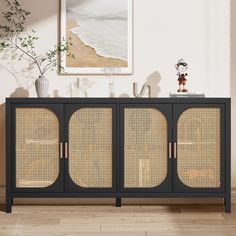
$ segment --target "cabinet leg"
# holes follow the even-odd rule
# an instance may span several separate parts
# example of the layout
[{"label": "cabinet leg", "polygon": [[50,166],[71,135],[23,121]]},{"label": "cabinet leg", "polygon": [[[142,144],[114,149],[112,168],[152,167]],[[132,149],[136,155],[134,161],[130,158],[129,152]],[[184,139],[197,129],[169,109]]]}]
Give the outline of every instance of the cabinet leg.
[{"label": "cabinet leg", "polygon": [[13,198],[8,198],[7,196],[6,200],[5,211],[7,213],[11,213],[12,212],[12,208]]},{"label": "cabinet leg", "polygon": [[227,197],[225,198],[224,199],[225,213],[231,213],[231,197]]},{"label": "cabinet leg", "polygon": [[116,207],[121,207],[122,203],[121,202],[121,198],[116,198]]}]

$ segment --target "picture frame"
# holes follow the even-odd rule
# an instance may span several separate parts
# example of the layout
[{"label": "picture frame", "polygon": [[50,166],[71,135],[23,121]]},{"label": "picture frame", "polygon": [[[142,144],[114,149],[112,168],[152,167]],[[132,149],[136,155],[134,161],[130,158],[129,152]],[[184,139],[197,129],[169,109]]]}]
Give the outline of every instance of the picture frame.
[{"label": "picture frame", "polygon": [[133,74],[133,0],[122,0],[118,1],[114,0],[91,0],[87,1],[81,0],[60,0],[60,39],[61,41],[65,40],[71,43],[70,52],[75,55],[75,58],[69,58],[66,53],[60,56],[62,60],[61,65],[64,68],[62,74],[87,75],[104,75],[109,74],[126,75]]}]

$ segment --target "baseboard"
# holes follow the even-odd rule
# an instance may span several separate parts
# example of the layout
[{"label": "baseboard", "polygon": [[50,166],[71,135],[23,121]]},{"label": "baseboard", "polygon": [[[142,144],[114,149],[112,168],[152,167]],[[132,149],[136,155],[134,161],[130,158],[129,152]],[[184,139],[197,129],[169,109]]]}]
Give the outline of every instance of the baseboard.
[{"label": "baseboard", "polygon": [[[139,198],[135,199],[131,198],[133,199],[125,199],[121,202],[124,204],[136,205],[145,204],[222,204],[222,199],[212,198],[170,198],[165,199],[163,198]],[[39,198],[31,199],[27,198],[25,199],[17,199],[16,198],[15,203],[20,204],[54,204],[63,204],[67,205],[72,204],[81,205],[79,204],[96,205],[101,204],[105,205],[109,205],[114,204],[114,199],[83,199],[78,198],[68,199],[61,198],[53,199],[47,199]],[[0,204],[4,204],[5,202],[5,186],[0,186]],[[232,188],[232,203],[236,205],[236,188]]]}]

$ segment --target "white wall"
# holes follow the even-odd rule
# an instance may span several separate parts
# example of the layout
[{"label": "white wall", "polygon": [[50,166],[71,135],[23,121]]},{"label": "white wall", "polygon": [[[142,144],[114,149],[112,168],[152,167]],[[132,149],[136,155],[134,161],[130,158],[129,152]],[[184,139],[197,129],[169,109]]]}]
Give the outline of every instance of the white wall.
[{"label": "white wall", "polygon": [[[230,97],[230,0],[180,0],[176,1],[170,0],[134,0],[134,74],[131,76],[118,76],[114,78],[116,96],[126,93],[132,96],[132,84],[134,81],[143,84],[149,76],[157,80],[161,78],[159,85],[161,90],[158,97],[167,97],[170,91],[175,92],[177,88],[177,78],[174,66],[178,59],[183,58],[189,63],[189,78],[187,86],[191,92],[204,92],[207,96],[216,97]],[[59,9],[58,0],[43,0],[39,1],[25,0],[21,0],[24,7],[32,13],[29,20],[29,27],[37,30],[40,37],[40,42],[37,46],[39,51],[43,51],[53,46],[57,40],[58,16]],[[36,96],[33,84],[34,80],[38,75],[37,70],[31,69],[26,69],[28,65],[28,61],[16,62],[13,64],[6,59],[0,57],[0,101],[3,105],[5,97],[12,96],[26,96],[29,90],[29,96]],[[53,90],[58,90],[59,96],[68,97],[69,93],[70,83],[76,76],[70,76],[64,77],[50,72],[47,76],[50,80],[50,96],[53,96]],[[87,94],[92,97],[107,97],[109,94],[108,83],[108,79],[103,76],[82,76],[81,78],[88,78],[92,85]],[[0,145],[1,150],[0,163],[1,168],[0,173],[0,185],[4,183],[3,171],[4,159],[4,107],[2,105],[0,110],[1,114],[0,119],[0,136],[2,141]],[[234,184],[236,187],[236,174],[234,174]],[[0,0],[0,10],[3,2],[3,0]],[[16,90],[19,87],[25,88]]]}]

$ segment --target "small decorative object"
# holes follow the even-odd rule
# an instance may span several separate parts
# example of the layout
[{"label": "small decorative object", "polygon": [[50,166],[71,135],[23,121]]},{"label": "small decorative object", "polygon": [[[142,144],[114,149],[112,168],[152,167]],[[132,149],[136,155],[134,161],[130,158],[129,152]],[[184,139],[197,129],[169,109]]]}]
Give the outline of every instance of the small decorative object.
[{"label": "small decorative object", "polygon": [[57,89],[53,91],[53,97],[60,97],[59,92]]},{"label": "small decorative object", "polygon": [[63,39],[59,44],[55,45],[53,49],[49,50],[43,55],[38,53],[35,49],[35,43],[40,38],[36,36],[36,31],[34,30],[29,31],[26,27],[26,19],[31,13],[23,9],[20,4],[20,0],[5,0],[6,10],[3,15],[6,21],[6,25],[0,25],[0,51],[3,51],[5,49],[11,49],[11,54],[12,60],[17,60],[27,59],[35,65],[38,70],[40,76],[35,82],[36,90],[38,97],[48,97],[48,90],[49,84],[48,80],[44,77],[45,73],[50,70],[54,71],[58,67],[59,71],[64,69],[60,66],[61,60],[57,57],[61,54],[66,53],[68,57],[74,58],[73,54],[69,53],[69,49],[72,44],[67,42]]},{"label": "small decorative object", "polygon": [[109,79],[109,97],[115,97],[114,84],[112,77],[113,75],[114,73],[115,75],[116,71],[120,69],[115,70],[117,69],[113,68],[104,68],[103,70],[105,74]]},{"label": "small decorative object", "polygon": [[150,171],[151,173],[150,166],[150,161],[151,160],[147,159],[141,158],[143,159],[139,159],[139,187],[143,187],[147,186],[150,182]]},{"label": "small decorative object", "polygon": [[70,86],[70,93],[71,97],[87,97],[87,92],[83,90],[81,86],[80,85],[80,78],[77,78],[76,82],[71,83]]},{"label": "small decorative object", "polygon": [[133,83],[133,93],[134,97],[143,97],[146,91],[147,89],[148,91],[148,95],[150,99],[151,96],[151,86],[146,83],[144,84],[139,94],[138,91],[138,83]]},{"label": "small decorative object", "polygon": [[182,59],[180,59],[177,63],[175,67],[176,67],[178,73],[177,73],[179,85],[179,90],[178,88],[177,92],[188,92],[188,91],[185,87],[187,79],[185,78],[188,76],[187,72],[188,68],[188,64]]},{"label": "small decorative object", "polygon": [[114,84],[112,78],[110,78],[109,87],[109,91],[110,97],[115,97]]}]

